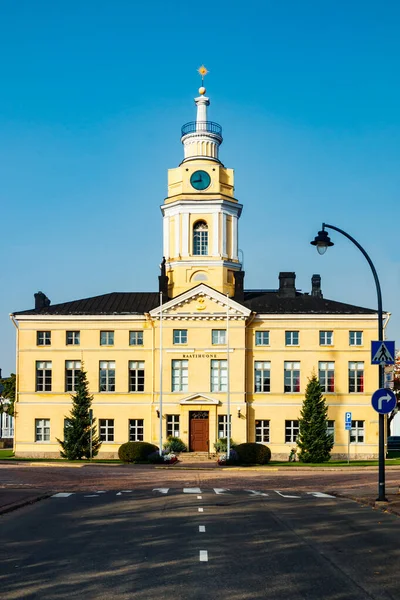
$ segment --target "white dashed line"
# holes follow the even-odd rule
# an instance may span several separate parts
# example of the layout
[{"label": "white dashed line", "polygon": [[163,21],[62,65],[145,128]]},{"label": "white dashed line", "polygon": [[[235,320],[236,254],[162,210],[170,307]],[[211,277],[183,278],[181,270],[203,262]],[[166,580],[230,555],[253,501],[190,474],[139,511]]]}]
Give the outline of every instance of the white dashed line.
[{"label": "white dashed line", "polygon": [[199,527],[199,532],[204,533],[206,530],[205,526],[201,525]]},{"label": "white dashed line", "polygon": [[200,562],[208,562],[208,551],[204,550],[200,550],[199,553],[199,558]]},{"label": "white dashed line", "polygon": [[84,497],[88,498],[99,497],[97,494],[93,494],[89,495],[85,495]]},{"label": "white dashed line", "polygon": [[168,494],[169,488],[155,488],[151,491],[155,492],[157,491],[161,493],[162,494]]},{"label": "white dashed line", "polygon": [[121,496],[122,494],[123,493],[120,492],[116,493],[116,496]]},{"label": "white dashed line", "polygon": [[51,496],[54,498],[66,498],[72,495],[74,493],[57,493]]},{"label": "white dashed line", "polygon": [[205,510],[201,507],[199,507],[198,510],[198,512],[202,512]]},{"label": "white dashed line", "polygon": [[197,499],[202,499],[202,496],[197,496]]},{"label": "white dashed line", "polygon": [[194,494],[201,494],[201,489],[197,487],[195,488],[183,488],[183,492],[185,493]]},{"label": "white dashed line", "polygon": [[103,491],[98,491],[95,493],[99,494],[103,494],[107,492]]},{"label": "white dashed line", "polygon": [[282,497],[287,498],[300,498],[300,496],[291,495],[287,495],[286,493],[286,495],[276,490],[275,491],[276,493]]},{"label": "white dashed line", "polygon": [[311,495],[317,498],[336,498],[335,496],[320,492],[307,492],[307,494]]}]

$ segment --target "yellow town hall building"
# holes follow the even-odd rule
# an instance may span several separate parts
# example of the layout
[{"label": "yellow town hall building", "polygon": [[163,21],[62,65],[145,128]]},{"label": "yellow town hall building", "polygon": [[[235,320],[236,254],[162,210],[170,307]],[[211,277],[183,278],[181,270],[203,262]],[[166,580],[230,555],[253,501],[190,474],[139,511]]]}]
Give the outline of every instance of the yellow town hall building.
[{"label": "yellow town hall building", "polygon": [[219,124],[206,120],[209,101],[202,86],[196,99],[197,120],[182,126],[183,162],[168,172],[168,195],[161,207],[163,222],[163,257],[158,292],[111,293],[52,306],[42,291],[35,295],[35,308],[10,315],[17,329],[17,390],[15,444],[16,456],[43,457],[59,456],[60,446],[55,438],[63,438],[64,423],[69,414],[76,373],[84,365],[93,399],[92,407],[102,442],[99,457],[115,457],[121,444],[131,439],[159,444],[161,430],[163,441],[169,434],[181,437],[191,451],[213,451],[214,441],[227,435],[229,423],[234,442],[255,441],[270,446],[273,458],[286,458],[296,441],[301,407],[307,382],[313,371],[318,374],[328,405],[329,429],[334,435],[333,457],[347,456],[348,435],[344,428],[345,411],[352,411],[351,457],[370,457],[378,454],[378,418],[371,406],[370,396],[377,387],[378,368],[370,365],[371,340],[377,339],[377,311],[323,298],[320,275],[312,275],[310,293],[300,293],[295,286],[295,272],[280,272],[277,290],[244,290],[244,275],[238,252],[238,230],[242,207],[234,195],[234,170],[224,167],[218,156],[223,134]]}]

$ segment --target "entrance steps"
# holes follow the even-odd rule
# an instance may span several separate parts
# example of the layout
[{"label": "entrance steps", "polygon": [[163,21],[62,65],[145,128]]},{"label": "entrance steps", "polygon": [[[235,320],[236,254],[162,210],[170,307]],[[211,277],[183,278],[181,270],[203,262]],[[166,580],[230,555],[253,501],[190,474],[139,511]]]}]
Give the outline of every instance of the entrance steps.
[{"label": "entrance steps", "polygon": [[182,463],[205,463],[209,461],[216,461],[216,456],[214,453],[202,452],[181,452],[179,455],[179,461]]}]

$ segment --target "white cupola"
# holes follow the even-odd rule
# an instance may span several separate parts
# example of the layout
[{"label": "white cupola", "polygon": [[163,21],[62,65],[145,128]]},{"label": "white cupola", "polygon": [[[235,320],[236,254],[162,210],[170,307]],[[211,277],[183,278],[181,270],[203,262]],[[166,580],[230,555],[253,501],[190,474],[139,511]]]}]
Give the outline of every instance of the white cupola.
[{"label": "white cupola", "polygon": [[209,98],[205,96],[206,88],[202,86],[199,89],[199,96],[194,99],[197,109],[197,116],[196,120],[185,124],[182,128],[182,135],[181,140],[184,147],[184,158],[183,162],[196,159],[205,159],[220,162],[218,155],[219,147],[223,140],[222,135],[222,127],[218,124],[207,119],[207,108],[210,104]]}]

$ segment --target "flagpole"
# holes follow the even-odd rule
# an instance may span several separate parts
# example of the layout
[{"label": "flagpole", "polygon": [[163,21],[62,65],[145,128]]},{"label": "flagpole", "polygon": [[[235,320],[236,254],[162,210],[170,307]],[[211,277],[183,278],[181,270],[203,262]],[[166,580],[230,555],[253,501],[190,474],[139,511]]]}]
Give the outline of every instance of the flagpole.
[{"label": "flagpole", "polygon": [[160,344],[159,377],[159,455],[162,456],[162,426],[163,428],[162,420],[163,416],[162,395],[162,382],[163,360],[163,346],[162,329],[163,321],[162,317],[163,309],[163,299],[162,292],[160,292]]},{"label": "flagpole", "polygon": [[229,296],[227,293],[227,301],[228,299],[227,306],[226,324],[226,328],[227,360],[227,458],[229,461],[230,453],[231,437],[231,433],[230,412],[231,414],[230,405],[230,372],[229,365],[230,367],[229,354]]}]

